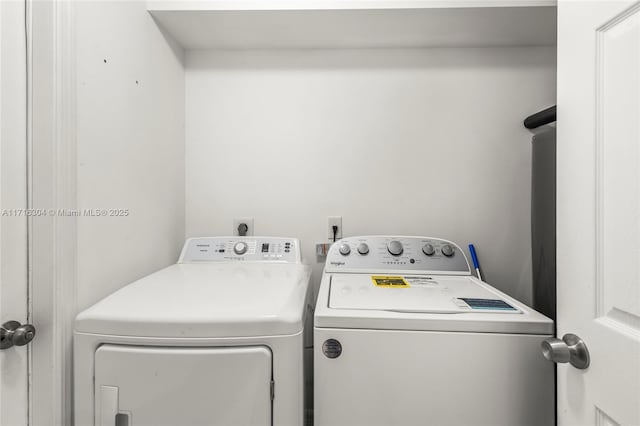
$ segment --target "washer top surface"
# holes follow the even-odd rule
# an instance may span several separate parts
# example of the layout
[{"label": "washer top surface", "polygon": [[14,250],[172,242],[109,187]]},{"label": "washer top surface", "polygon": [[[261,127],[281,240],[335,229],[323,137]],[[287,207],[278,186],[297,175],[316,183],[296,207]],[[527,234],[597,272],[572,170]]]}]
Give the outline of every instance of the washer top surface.
[{"label": "washer top surface", "polygon": [[469,277],[414,275],[400,275],[386,276],[362,274],[335,274],[331,279],[331,285],[329,293],[329,308],[337,309],[378,310],[414,313],[435,313],[452,314],[473,312],[515,314],[522,314],[521,310],[503,300],[500,295],[477,283]]},{"label": "washer top surface", "polygon": [[[230,245],[221,239],[209,238],[206,243],[201,239],[188,240],[179,263],[168,267],[128,285],[112,294],[78,315],[75,324],[75,332],[108,335],[143,337],[184,338],[248,337],[258,336],[296,334],[303,329],[303,315],[310,276],[310,267],[299,261],[299,244],[297,240],[285,239],[246,238],[257,250],[239,255],[210,251],[209,255],[217,259],[201,260],[205,252],[198,252],[199,259],[194,262],[188,254],[196,244]],[[266,239],[269,245],[280,242],[284,256],[285,240],[290,243],[286,258],[263,259],[262,246]]]},{"label": "washer top surface", "polygon": [[[525,334],[553,334],[553,321],[471,275],[470,269],[464,253],[455,243],[439,239],[423,237],[405,237],[369,236],[348,238],[337,243],[330,249],[318,296],[314,320],[315,327],[333,328],[502,333]],[[364,243],[369,249],[359,249]],[[343,249],[346,243],[352,250]]]}]

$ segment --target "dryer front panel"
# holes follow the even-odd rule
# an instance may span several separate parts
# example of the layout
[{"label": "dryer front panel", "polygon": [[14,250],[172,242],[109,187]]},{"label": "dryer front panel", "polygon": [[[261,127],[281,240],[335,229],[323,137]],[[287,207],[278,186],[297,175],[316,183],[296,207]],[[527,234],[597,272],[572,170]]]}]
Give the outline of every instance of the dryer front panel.
[{"label": "dryer front panel", "polygon": [[269,348],[262,346],[246,347],[180,348],[131,346],[105,344],[99,347],[95,354],[95,426],[224,426],[247,425],[266,426],[271,425],[272,412],[272,354]]}]

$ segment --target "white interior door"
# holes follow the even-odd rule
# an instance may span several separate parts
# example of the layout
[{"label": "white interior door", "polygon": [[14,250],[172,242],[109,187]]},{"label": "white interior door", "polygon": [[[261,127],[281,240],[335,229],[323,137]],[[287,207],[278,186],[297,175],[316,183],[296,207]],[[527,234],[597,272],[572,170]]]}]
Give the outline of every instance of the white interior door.
[{"label": "white interior door", "polygon": [[[27,218],[24,210],[27,206],[27,187],[26,80],[25,11],[25,1],[0,1],[0,210],[0,325],[11,320],[27,323]],[[29,350],[27,346],[14,346],[0,351],[0,425],[5,426],[26,426],[28,419],[28,376]]]},{"label": "white interior door", "polygon": [[590,353],[590,365],[585,369],[578,369],[569,364],[558,364],[558,425],[640,425],[640,1],[576,1],[560,0],[558,8],[558,188],[557,193],[558,337],[571,332],[584,340]]}]

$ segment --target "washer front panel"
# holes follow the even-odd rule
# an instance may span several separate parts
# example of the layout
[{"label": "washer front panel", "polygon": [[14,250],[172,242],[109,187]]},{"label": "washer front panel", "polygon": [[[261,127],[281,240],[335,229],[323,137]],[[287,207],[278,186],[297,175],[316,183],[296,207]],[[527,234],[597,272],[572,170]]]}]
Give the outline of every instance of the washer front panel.
[{"label": "washer front panel", "polygon": [[[438,425],[461,426],[477,425],[492,426],[537,426],[554,424],[554,366],[540,354],[540,344],[548,335],[528,335],[347,329],[315,329],[314,342],[314,422],[315,426],[358,425],[375,426]],[[333,350],[339,345],[341,354],[336,357],[334,351],[323,352],[327,345]]]}]

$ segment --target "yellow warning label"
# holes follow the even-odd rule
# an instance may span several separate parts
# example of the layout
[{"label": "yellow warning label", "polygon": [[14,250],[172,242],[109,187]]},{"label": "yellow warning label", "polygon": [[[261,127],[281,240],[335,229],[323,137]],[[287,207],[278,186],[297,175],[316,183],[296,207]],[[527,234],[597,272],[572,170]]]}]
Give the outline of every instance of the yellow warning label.
[{"label": "yellow warning label", "polygon": [[409,283],[401,276],[371,276],[372,280],[375,286],[383,287],[402,288],[406,288],[410,287]]}]

